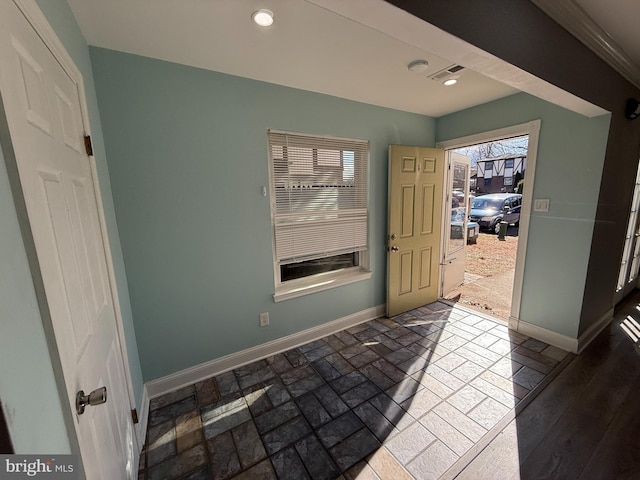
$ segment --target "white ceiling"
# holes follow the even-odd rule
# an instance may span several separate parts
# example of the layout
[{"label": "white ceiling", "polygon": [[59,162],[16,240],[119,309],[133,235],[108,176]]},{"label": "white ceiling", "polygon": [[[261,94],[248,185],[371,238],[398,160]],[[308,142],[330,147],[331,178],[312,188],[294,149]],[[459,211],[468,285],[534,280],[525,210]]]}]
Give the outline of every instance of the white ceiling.
[{"label": "white ceiling", "polygon": [[[377,105],[437,117],[506,96],[522,90],[589,116],[600,114],[604,111],[492,56],[436,28],[381,0],[68,0],[89,45],[121,51]],[[454,64],[464,65],[458,84],[448,88],[427,76]],[[274,26],[267,28],[255,26],[250,15],[259,8],[268,8],[275,13]],[[423,74],[408,72],[407,65],[416,58],[429,60],[429,69]]]}]

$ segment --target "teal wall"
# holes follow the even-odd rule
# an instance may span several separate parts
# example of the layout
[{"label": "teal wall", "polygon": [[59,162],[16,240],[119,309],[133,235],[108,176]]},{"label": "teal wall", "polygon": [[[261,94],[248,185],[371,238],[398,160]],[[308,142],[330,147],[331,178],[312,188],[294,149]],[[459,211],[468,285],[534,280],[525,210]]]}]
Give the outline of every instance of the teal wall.
[{"label": "teal wall", "polygon": [[540,119],[541,125],[533,197],[550,199],[550,212],[531,212],[521,306],[519,319],[577,339],[601,177],[609,129],[610,114],[593,118],[587,118],[526,94],[522,93],[439,118],[437,122],[436,135],[438,142]]},{"label": "teal wall", "polygon": [[143,380],[134,328],[126,275],[115,216],[108,168],[107,165],[100,117],[96,95],[88,47],[85,39],[66,0],[37,0],[38,4],[74,62],[83,75],[84,84],[92,136],[93,147],[95,156],[109,240],[111,248],[126,341],[126,346],[134,393],[138,409],[141,407]]},{"label": "teal wall", "polygon": [[[385,302],[386,255],[384,251],[387,209],[387,150],[390,143],[434,145],[435,121],[431,118],[113,51],[90,48],[109,163],[114,201],[127,272],[136,332],[145,381],[334,320]],[[370,234],[372,279],[278,303],[273,302],[274,284],[269,198],[261,195],[261,186],[268,186],[267,128],[366,139],[370,141]],[[270,312],[271,326],[262,329],[258,326],[258,313]]]}]

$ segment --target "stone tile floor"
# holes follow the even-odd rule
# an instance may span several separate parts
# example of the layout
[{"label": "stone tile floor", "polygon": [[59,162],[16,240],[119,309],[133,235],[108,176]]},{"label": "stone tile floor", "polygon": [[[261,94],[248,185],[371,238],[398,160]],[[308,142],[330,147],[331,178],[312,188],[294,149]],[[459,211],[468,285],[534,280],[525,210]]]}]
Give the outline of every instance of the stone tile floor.
[{"label": "stone tile floor", "polygon": [[373,320],[151,400],[147,441],[140,460],[139,480],[174,479],[346,479],[432,479],[455,476],[478,451],[479,445],[489,441],[504,421],[533,389],[539,388],[552,371],[559,369],[568,352],[508,330],[506,324],[459,308],[437,302],[395,317]]}]

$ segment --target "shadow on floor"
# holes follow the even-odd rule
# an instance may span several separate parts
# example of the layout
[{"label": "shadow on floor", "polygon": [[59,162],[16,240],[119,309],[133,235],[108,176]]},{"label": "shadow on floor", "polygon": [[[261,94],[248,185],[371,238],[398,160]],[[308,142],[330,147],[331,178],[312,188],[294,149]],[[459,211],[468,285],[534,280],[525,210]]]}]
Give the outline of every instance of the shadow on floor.
[{"label": "shadow on floor", "polygon": [[395,317],[376,319],[172,392],[152,400],[146,444],[141,460],[140,479],[300,479],[369,478],[418,479],[453,478],[493,436],[515,410],[559,364],[568,353],[508,330],[503,323],[437,302]]}]

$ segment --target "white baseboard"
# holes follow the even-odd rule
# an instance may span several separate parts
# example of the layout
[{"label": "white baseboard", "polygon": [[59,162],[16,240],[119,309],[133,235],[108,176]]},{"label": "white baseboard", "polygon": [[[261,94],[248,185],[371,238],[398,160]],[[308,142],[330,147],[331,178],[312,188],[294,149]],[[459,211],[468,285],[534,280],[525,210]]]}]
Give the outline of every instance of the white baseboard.
[{"label": "white baseboard", "polygon": [[509,328],[525,335],[570,352],[577,353],[578,345],[578,339],[570,337],[512,317],[509,318]]},{"label": "white baseboard", "polygon": [[533,324],[528,323],[513,317],[509,318],[509,328],[518,332],[575,354],[580,354],[610,323],[613,319],[613,307],[603,315],[587,329],[584,333],[577,338],[569,337]]},{"label": "white baseboard", "polygon": [[577,352],[578,354],[582,353],[587,346],[611,323],[613,319],[614,309],[612,308],[599,318],[599,319],[589,326],[585,332],[581,335],[579,337],[577,341]]},{"label": "white baseboard", "polygon": [[349,327],[384,316],[386,312],[386,306],[382,304],[341,318],[321,325],[244,350],[221,357],[145,383],[145,391],[149,398],[154,398],[186,386],[267,357],[299,346],[324,337]]}]

